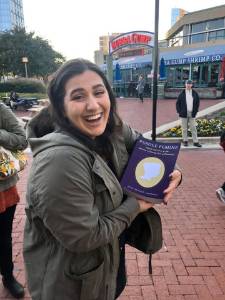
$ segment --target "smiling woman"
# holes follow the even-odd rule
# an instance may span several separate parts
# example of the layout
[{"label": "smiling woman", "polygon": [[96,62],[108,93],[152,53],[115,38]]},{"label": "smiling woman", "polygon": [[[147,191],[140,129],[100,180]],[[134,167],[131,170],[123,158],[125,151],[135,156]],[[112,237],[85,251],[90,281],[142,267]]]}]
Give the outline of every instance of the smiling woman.
[{"label": "smiling woman", "polygon": [[[29,125],[36,125],[29,140],[33,154],[33,162],[28,183],[26,212],[27,216],[24,238],[24,258],[28,279],[28,288],[33,299],[53,300],[114,300],[122,291],[126,283],[125,264],[125,231],[139,213],[149,210],[154,205],[139,199],[124,195],[119,180],[129,159],[129,153],[140,135],[122,122],[117,113],[115,97],[105,76],[95,64],[82,59],[68,61],[54,74],[50,83],[48,93],[51,105],[52,115],[56,130],[50,134],[48,130],[37,130],[43,127],[46,115],[36,117]],[[165,193],[166,202],[180,181],[181,173],[175,170],[171,175],[172,180]],[[40,131],[45,133],[40,137]]]},{"label": "smiling woman", "polygon": [[110,101],[108,93],[104,84],[100,76],[92,71],[86,71],[79,76],[75,76],[70,79],[65,86],[65,95],[64,102],[65,112],[70,122],[83,133],[92,138],[94,138],[102,134],[105,130],[107,123],[109,115],[110,107]]}]

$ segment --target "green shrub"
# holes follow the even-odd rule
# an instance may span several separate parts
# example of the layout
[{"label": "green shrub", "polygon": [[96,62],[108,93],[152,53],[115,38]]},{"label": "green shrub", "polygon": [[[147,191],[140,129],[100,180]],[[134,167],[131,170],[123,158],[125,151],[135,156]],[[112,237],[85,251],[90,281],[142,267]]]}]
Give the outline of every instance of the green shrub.
[{"label": "green shrub", "polygon": [[[200,137],[219,136],[221,135],[222,131],[224,131],[225,129],[225,121],[215,118],[216,119],[209,119],[211,120],[205,119],[198,119],[196,120],[197,124],[197,128],[198,136]],[[181,126],[176,126],[159,135],[161,137],[182,137],[182,133]],[[188,130],[188,135],[191,136],[191,132],[192,131]]]},{"label": "green shrub", "polygon": [[0,83],[0,92],[9,92],[14,91],[18,93],[46,93],[46,87],[42,81],[37,79],[20,78],[18,79],[12,79],[8,80],[5,82]]}]

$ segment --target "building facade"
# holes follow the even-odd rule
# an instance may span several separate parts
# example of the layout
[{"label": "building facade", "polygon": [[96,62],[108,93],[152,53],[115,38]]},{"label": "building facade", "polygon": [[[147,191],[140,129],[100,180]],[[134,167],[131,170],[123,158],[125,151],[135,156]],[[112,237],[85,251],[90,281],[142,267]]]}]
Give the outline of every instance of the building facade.
[{"label": "building facade", "polygon": [[165,53],[167,69],[167,87],[178,87],[183,86],[185,80],[189,78],[193,80],[196,87],[208,88],[209,87],[220,87],[219,76],[222,58],[225,56],[225,5],[214,7],[186,14],[174,24],[168,32],[166,38],[168,42],[168,48],[163,50],[161,54]]},{"label": "building facade", "polygon": [[24,26],[24,22],[23,7],[22,0],[0,0],[0,32],[8,31],[11,30],[16,27],[23,28]]},{"label": "building facade", "polygon": [[[166,95],[173,92],[179,93],[182,87],[183,89],[186,79],[193,79],[195,88],[199,89],[200,93],[203,97],[215,98],[220,96],[221,90],[221,84],[219,76],[221,68],[221,64],[222,60],[225,55],[225,5],[214,7],[186,14],[175,23],[166,34],[166,40],[159,44],[159,61],[163,56],[166,67]],[[129,95],[128,88],[131,82],[136,83],[139,75],[144,74],[147,86],[151,86],[152,54],[151,53],[144,55],[138,55],[127,57],[117,57],[113,63],[115,73],[115,65],[119,64],[121,72],[121,81],[119,84],[123,91],[124,96]],[[117,82],[114,83],[118,86]]]}]

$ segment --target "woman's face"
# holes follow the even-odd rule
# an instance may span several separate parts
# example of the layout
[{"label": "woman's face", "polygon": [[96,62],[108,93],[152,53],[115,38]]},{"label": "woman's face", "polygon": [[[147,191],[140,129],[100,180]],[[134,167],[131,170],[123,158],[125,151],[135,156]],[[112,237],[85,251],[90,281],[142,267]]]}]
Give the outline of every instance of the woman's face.
[{"label": "woman's face", "polygon": [[110,109],[110,101],[107,89],[106,88],[101,77],[93,71],[88,70],[81,74],[73,77],[69,79],[65,86],[65,90],[64,105],[65,113],[70,122],[83,133],[93,139],[102,134],[105,130],[108,121]]}]

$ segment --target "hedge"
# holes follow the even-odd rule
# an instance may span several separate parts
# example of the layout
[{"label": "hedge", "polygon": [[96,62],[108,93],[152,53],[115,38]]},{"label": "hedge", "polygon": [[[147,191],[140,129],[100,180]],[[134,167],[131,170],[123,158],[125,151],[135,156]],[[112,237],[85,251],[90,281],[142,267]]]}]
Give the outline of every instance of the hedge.
[{"label": "hedge", "polygon": [[0,85],[0,92],[9,92],[14,91],[18,93],[46,93],[46,87],[42,81],[37,79],[20,78],[18,79],[12,79],[8,80],[5,82],[1,82]]}]

